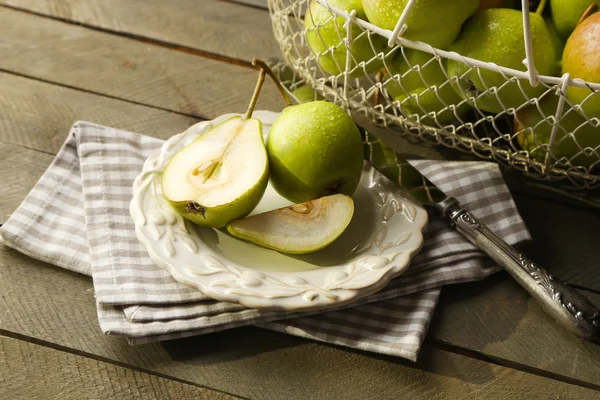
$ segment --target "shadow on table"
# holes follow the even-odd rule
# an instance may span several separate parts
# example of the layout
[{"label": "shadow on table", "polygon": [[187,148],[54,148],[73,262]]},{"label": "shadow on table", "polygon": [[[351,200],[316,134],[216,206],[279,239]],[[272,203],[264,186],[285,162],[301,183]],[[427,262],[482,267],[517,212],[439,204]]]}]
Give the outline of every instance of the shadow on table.
[{"label": "shadow on table", "polygon": [[428,340],[450,343],[478,352],[484,349],[487,345],[502,342],[511,336],[528,313],[530,301],[530,297],[506,272],[501,272],[477,282],[446,286],[442,291],[438,306],[427,337]]},{"label": "shadow on table", "polygon": [[192,337],[161,342],[161,344],[173,360],[196,365],[203,365],[216,364],[250,357],[261,354],[302,345],[305,341],[299,338],[250,326],[244,327]]}]

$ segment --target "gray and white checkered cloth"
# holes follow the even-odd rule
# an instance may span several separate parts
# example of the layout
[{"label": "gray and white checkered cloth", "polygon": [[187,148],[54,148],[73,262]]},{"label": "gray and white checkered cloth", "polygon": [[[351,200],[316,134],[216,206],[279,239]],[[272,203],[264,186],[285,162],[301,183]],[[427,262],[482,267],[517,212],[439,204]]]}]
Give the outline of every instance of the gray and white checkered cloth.
[{"label": "gray and white checkered cloth", "polygon": [[[331,343],[415,360],[436,306],[441,287],[447,284],[478,280],[498,270],[489,259],[439,219],[432,218],[424,236],[424,246],[407,271],[379,292],[343,308],[314,314],[256,310],[212,300],[200,292],[179,284],[165,271],[154,265],[137,239],[128,209],[132,193],[132,184],[147,157],[160,148],[162,141],[145,136],[85,122],[78,122],[73,127],[65,143],[50,166],[20,206],[0,229],[4,243],[34,258],[93,277],[100,327],[105,334],[124,335],[134,344],[197,335],[247,325],[257,325],[264,328]],[[510,244],[518,244],[530,238],[496,164],[481,162],[414,161],[414,165],[449,194],[457,198]]]}]

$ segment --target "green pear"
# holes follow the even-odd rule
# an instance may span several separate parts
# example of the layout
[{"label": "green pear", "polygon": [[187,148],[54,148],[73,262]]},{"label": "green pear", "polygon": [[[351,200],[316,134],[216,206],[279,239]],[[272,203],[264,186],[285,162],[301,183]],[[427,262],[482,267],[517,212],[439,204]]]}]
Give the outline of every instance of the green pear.
[{"label": "green pear", "polygon": [[[570,73],[570,79],[579,78],[592,83],[600,83],[600,13],[596,13],[584,20],[575,30],[569,38],[564,49],[562,63],[562,73]],[[600,117],[600,95],[587,88],[578,88],[571,85],[567,91],[567,97],[572,103],[580,104],[588,117]]]},{"label": "green pear", "polygon": [[550,6],[553,19],[560,37],[565,40],[571,35],[582,15],[589,5],[593,3],[600,5],[600,1],[596,0],[550,0]]},{"label": "green pear", "polygon": [[[600,159],[600,127],[595,127],[582,116],[580,112],[566,104],[560,120],[554,147],[551,154],[555,159],[566,158],[570,160],[572,165],[589,166]],[[554,118],[559,97],[550,92],[539,101],[539,106],[532,105],[518,111],[515,117],[515,129],[518,133],[516,137],[520,146],[540,162],[544,162],[550,140]],[[581,149],[588,149],[583,153]],[[570,134],[574,134],[575,140]]]},{"label": "green pear", "polygon": [[[447,48],[458,36],[462,25],[468,18],[476,12],[479,6],[479,0],[417,0],[412,9],[406,22],[408,27],[402,37],[410,40],[421,41],[438,48]],[[369,21],[380,28],[393,30],[409,0],[363,0],[364,11]]]},{"label": "green pear", "polygon": [[242,217],[250,213],[260,201],[268,184],[269,170],[268,158],[263,138],[261,121],[251,117],[264,79],[263,69],[246,115],[233,117],[214,127],[183,148],[170,159],[162,175],[162,193],[172,206],[185,218],[199,225],[210,227],[222,227],[231,221]]},{"label": "green pear", "polygon": [[[401,102],[401,106],[406,115],[414,114],[423,115],[435,112],[435,116],[428,116],[420,119],[420,123],[435,124],[447,124],[457,119],[456,115],[462,116],[472,108],[464,101],[454,112],[449,106],[458,104],[463,100],[454,90],[446,77],[445,68],[440,65],[440,61],[433,59],[433,55],[417,50],[405,49],[398,53],[391,63],[390,73],[400,75],[400,82],[392,80],[387,83],[386,88],[389,94],[396,100]],[[442,65],[446,65],[447,59],[441,59]]]},{"label": "green pear", "polygon": [[316,93],[314,89],[309,85],[302,85],[292,90],[291,93],[298,101],[299,103],[303,103],[316,100],[321,100],[324,98],[320,94]]},{"label": "green pear", "polygon": [[[306,32],[306,40],[312,52],[318,56],[318,62],[322,69],[328,73],[337,75],[346,69],[347,49],[343,41],[346,37],[347,32],[344,26],[346,19],[333,13],[313,0],[305,16],[304,25]],[[354,39],[351,46],[351,51],[353,58],[349,69],[354,70],[351,76],[359,76],[365,73],[358,63],[365,62],[365,69],[367,73],[373,73],[380,69],[383,63],[379,58],[374,59],[375,55],[384,51],[386,43],[385,39],[377,34],[369,37],[366,33],[358,37],[361,32],[359,27],[354,24],[353,29]],[[347,11],[356,10],[356,18],[366,19],[361,0],[329,0],[328,3],[332,6]]]},{"label": "green pear", "polygon": [[298,203],[337,193],[352,195],[359,183],[363,164],[363,152],[361,136],[356,125],[343,109],[332,103],[324,101],[314,101],[285,108],[272,126],[267,139],[267,150],[270,164],[271,182],[277,192],[290,201]]},{"label": "green pear", "polygon": [[[519,70],[527,70],[522,62],[525,58],[524,38],[521,11],[500,8],[481,11],[466,22],[458,39],[450,46],[449,50],[471,58],[494,63],[498,65]],[[448,64],[448,76],[455,77],[452,81],[455,90],[464,98],[475,98],[474,104],[478,109],[494,113],[501,113],[505,108],[518,107],[530,98],[538,96],[544,92],[545,88],[542,84],[532,88],[527,79],[509,83],[501,73],[481,68],[470,70],[467,64],[449,59]],[[534,63],[539,74],[552,76],[557,68],[557,59],[551,37],[542,17],[538,14],[530,13],[530,20]],[[486,88],[497,88],[497,93],[486,92]]]},{"label": "green pear", "polygon": [[555,24],[552,18],[548,16],[544,16],[544,20],[546,24],[547,29],[550,34],[555,50],[559,64],[560,64],[565,44],[565,42],[560,36],[558,32]]},{"label": "green pear", "polygon": [[235,237],[278,251],[293,254],[305,254],[314,252],[327,246],[337,239],[344,231],[351,221],[354,211],[354,203],[351,197],[341,194],[335,194],[306,202],[233,221],[227,225],[228,232]]}]

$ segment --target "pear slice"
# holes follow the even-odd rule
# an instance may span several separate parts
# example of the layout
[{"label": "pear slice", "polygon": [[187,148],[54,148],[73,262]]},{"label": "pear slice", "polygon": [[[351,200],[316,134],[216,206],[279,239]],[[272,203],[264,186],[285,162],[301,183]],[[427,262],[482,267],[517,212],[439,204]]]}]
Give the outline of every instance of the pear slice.
[{"label": "pear slice", "polygon": [[233,117],[213,128],[175,154],[169,162],[162,176],[162,190],[164,195],[175,208],[186,218],[202,226],[222,227],[232,220],[245,216],[256,207],[263,195],[268,183],[268,159],[263,139],[261,122],[257,119],[243,119],[239,117]]},{"label": "pear slice", "polygon": [[328,246],[342,234],[350,222],[354,212],[354,203],[351,197],[341,194],[335,194],[306,202],[233,221],[227,225],[228,232],[238,238],[243,239],[264,247],[291,254],[304,254],[314,252]]},{"label": "pear slice", "polygon": [[259,61],[260,73],[257,84],[246,113],[243,117],[232,117],[208,131],[174,155],[167,165],[162,175],[162,193],[175,209],[184,217],[200,225],[210,227],[223,227],[232,220],[244,217],[252,211],[260,201],[268,184],[269,172],[268,160],[260,120],[251,117],[265,78],[265,73],[272,73],[261,60],[254,60],[253,64]]}]

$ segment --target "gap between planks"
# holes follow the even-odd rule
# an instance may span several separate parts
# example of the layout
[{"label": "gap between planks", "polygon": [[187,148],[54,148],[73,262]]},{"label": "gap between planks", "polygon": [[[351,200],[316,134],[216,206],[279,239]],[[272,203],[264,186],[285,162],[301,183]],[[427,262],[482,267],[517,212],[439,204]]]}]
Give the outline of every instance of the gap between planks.
[{"label": "gap between planks", "polygon": [[95,31],[110,34],[141,43],[148,44],[201,57],[212,59],[218,61],[249,68],[254,68],[251,63],[245,60],[207,51],[162,40],[133,33],[119,31],[90,24],[76,21],[61,17],[42,13],[16,6],[4,4],[0,4],[0,7],[40,17],[58,21],[68,24],[83,27]]},{"label": "gap between planks", "polygon": [[2,329],[0,329],[0,338],[2,336],[26,342],[43,347],[98,361],[129,369],[146,374],[188,385],[217,392],[242,399],[249,399],[242,396],[224,391],[170,375],[139,367],[133,364],[129,364],[91,353],[32,337]]},{"label": "gap between planks", "polygon": [[600,391],[600,384],[595,384],[587,382],[581,380],[531,366],[504,358],[485,354],[479,351],[457,345],[438,339],[430,340],[426,338],[424,344],[429,345],[433,348],[476,359],[504,367],[540,376],[570,384]]},{"label": "gap between planks", "polygon": [[[7,337],[51,349],[113,365],[131,370],[199,388],[213,391],[242,399],[249,399],[242,396],[184,379],[171,375],[136,366],[136,365],[118,361],[74,348],[47,341],[6,330],[0,328],[0,337]],[[600,391],[600,386],[578,380],[506,360],[496,359],[471,350],[452,345],[446,344],[440,341],[432,341],[426,340],[423,345],[423,351],[428,347],[434,351],[439,351],[477,360],[502,367],[507,369],[538,376],[571,385],[593,390]],[[412,367],[416,364],[406,360],[393,358],[402,365]],[[388,358],[388,356],[355,350],[350,350],[370,356]],[[325,343],[323,345],[347,351],[345,347]],[[425,369],[416,368],[425,373],[430,372]]]}]

